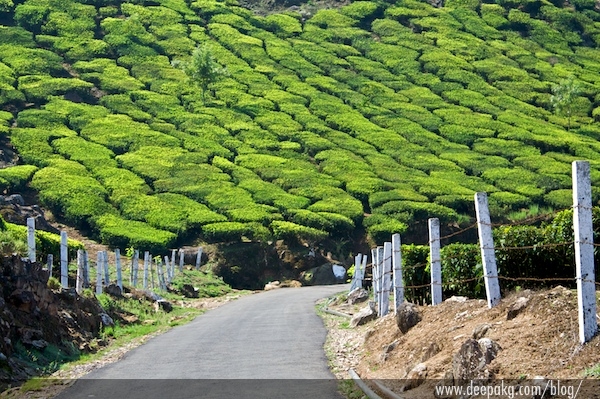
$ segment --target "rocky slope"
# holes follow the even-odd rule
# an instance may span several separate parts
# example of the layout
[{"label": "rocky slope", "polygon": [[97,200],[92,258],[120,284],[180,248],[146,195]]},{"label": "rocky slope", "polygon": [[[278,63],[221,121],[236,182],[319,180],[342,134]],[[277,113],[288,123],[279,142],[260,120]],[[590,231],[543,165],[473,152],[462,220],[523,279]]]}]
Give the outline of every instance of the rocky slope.
[{"label": "rocky slope", "polygon": [[[326,323],[331,330],[326,347],[338,378],[349,378],[348,371],[352,367],[377,390],[373,380],[378,380],[404,398],[434,397],[434,387],[442,381],[451,384],[465,378],[477,378],[485,382],[508,380],[515,385],[539,378],[546,382],[552,379],[568,380],[590,378],[581,386],[580,397],[593,398],[598,396],[598,365],[600,361],[600,337],[596,337],[585,345],[579,345],[577,313],[577,292],[559,286],[553,289],[515,293],[508,296],[495,308],[489,309],[484,301],[464,298],[454,298],[436,306],[416,306],[422,320],[405,333],[401,332],[393,312],[387,316],[351,329],[347,320],[328,315]],[[333,307],[347,313],[355,313],[360,307],[343,304]],[[478,359],[476,354],[492,354],[488,359]],[[494,346],[492,351],[480,350],[481,345]]]}]

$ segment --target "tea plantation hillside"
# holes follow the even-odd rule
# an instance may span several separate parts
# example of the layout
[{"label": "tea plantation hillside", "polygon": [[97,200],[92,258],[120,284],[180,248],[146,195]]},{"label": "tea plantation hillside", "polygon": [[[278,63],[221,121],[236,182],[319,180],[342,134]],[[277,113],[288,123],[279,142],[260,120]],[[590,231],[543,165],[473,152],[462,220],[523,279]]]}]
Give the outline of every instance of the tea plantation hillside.
[{"label": "tea plantation hillside", "polygon": [[[8,136],[24,164],[0,171],[0,185],[6,190],[28,185],[39,192],[40,202],[68,223],[88,231],[109,245],[123,247],[131,245],[156,252],[200,238],[209,242],[296,240],[315,244],[329,238],[339,242],[369,237],[376,243],[429,217],[438,217],[445,223],[466,223],[473,216],[473,193],[486,190],[495,218],[534,204],[558,210],[571,206],[571,161],[581,158],[591,161],[594,184],[600,183],[600,33],[600,16],[595,1],[499,0],[449,0],[440,8],[419,0],[357,1],[337,9],[321,9],[308,17],[302,8],[261,17],[231,0],[79,0],[0,0],[0,134]],[[206,99],[175,61],[186,63],[197,46],[206,47],[227,73],[209,87]],[[553,108],[553,90],[571,80],[575,83],[574,98],[558,110]]]}]

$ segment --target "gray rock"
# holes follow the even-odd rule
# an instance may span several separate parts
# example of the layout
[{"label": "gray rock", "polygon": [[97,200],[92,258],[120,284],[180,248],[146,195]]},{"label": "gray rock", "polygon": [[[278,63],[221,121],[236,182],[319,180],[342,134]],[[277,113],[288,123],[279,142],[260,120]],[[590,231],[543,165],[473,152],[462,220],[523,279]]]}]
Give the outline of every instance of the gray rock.
[{"label": "gray rock", "polygon": [[463,384],[475,379],[482,380],[488,380],[490,376],[486,366],[487,365],[484,353],[483,353],[477,340],[469,339],[463,343],[463,344],[459,350],[454,356],[452,362],[452,372],[454,381],[460,384]]},{"label": "gray rock", "polygon": [[40,351],[44,350],[48,345],[48,342],[42,339],[38,340],[35,340],[31,341],[31,346]]},{"label": "gray rock", "polygon": [[109,284],[108,286],[104,287],[104,292],[109,295],[115,297],[122,297],[122,291],[120,287],[116,284]]},{"label": "gray rock", "polygon": [[169,301],[162,299],[160,300],[159,300],[154,303],[155,311],[163,310],[164,311],[168,313],[172,311],[173,310],[173,306]]},{"label": "gray rock", "polygon": [[356,327],[368,323],[376,318],[376,311],[374,302],[369,302],[369,304],[363,308],[357,313],[353,316],[350,322],[350,327]]},{"label": "gray rock", "polygon": [[427,373],[427,366],[423,363],[419,363],[407,374],[405,383],[400,389],[401,393],[402,392],[416,388],[424,383],[426,379]]},{"label": "gray rock", "polygon": [[314,268],[313,268],[301,273],[300,280],[303,285],[326,285],[343,283],[345,279],[338,279],[333,271],[333,263],[326,263],[322,265]]},{"label": "gray rock", "polygon": [[114,326],[114,322],[112,318],[106,313],[100,313],[99,315],[101,319],[102,325],[106,327],[110,326]]},{"label": "gray rock", "polygon": [[513,304],[509,309],[507,315],[507,320],[512,320],[525,310],[529,302],[529,298],[525,297],[519,297]]},{"label": "gray rock", "polygon": [[355,289],[349,293],[347,299],[347,303],[352,305],[353,304],[366,301],[369,297],[369,292],[364,289],[359,287]]},{"label": "gray rock", "polygon": [[486,323],[478,326],[473,330],[472,338],[476,340],[483,338],[491,327],[491,325]]},{"label": "gray rock", "polygon": [[479,346],[485,358],[486,364],[490,364],[497,356],[498,352],[502,349],[499,344],[492,340],[488,338],[482,338],[478,340]]},{"label": "gray rock", "polygon": [[396,313],[396,322],[398,327],[403,334],[406,334],[409,330],[420,322],[422,318],[418,310],[417,306],[411,303],[407,302],[403,302],[399,307]]},{"label": "gray rock", "polygon": [[468,299],[467,297],[461,296],[453,296],[447,299],[446,298],[446,302],[452,302],[463,303],[467,301]]}]

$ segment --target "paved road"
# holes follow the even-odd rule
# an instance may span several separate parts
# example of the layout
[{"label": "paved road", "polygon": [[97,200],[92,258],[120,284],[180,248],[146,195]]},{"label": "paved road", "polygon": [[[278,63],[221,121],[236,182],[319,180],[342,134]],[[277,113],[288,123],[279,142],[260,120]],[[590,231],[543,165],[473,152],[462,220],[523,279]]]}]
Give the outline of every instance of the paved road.
[{"label": "paved road", "polygon": [[345,285],[281,289],[247,296],[210,311],[186,325],[177,327],[126,354],[121,360],[97,370],[76,382],[73,387],[59,395],[59,399],[90,398],[169,398],[340,398],[336,391],[337,384],[329,370],[323,348],[326,332],[321,320],[315,313],[314,304],[317,299],[348,289]]}]

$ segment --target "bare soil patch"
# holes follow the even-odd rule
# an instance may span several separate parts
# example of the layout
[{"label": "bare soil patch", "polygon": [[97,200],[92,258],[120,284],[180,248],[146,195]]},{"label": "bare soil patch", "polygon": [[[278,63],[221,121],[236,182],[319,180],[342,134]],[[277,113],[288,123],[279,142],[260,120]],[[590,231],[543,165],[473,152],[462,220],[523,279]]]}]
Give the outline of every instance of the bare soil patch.
[{"label": "bare soil patch", "polygon": [[[560,286],[553,289],[513,293],[504,298],[498,306],[490,309],[484,300],[446,301],[437,306],[418,306],[423,320],[405,334],[398,329],[393,313],[355,329],[347,329],[338,319],[337,323],[325,321],[330,330],[326,348],[337,378],[349,378],[347,371],[352,366],[364,380],[384,380],[385,385],[399,393],[410,370],[419,363],[427,365],[427,382],[419,387],[400,393],[403,398],[432,397],[432,385],[447,377],[452,368],[452,359],[466,340],[472,337],[475,329],[485,324],[489,326],[484,336],[498,343],[502,349],[489,365],[494,379],[527,380],[540,376],[549,379],[583,379],[588,371],[600,363],[600,336],[596,337],[583,346],[579,344],[578,327],[577,292]],[[526,308],[513,319],[507,321],[507,313],[520,296],[529,298]],[[423,362],[425,352],[433,346],[438,346],[439,352]],[[333,309],[353,313],[353,309],[347,305],[331,305]],[[582,392],[580,397],[599,397],[600,392]],[[357,348],[346,352],[345,347]]]}]

